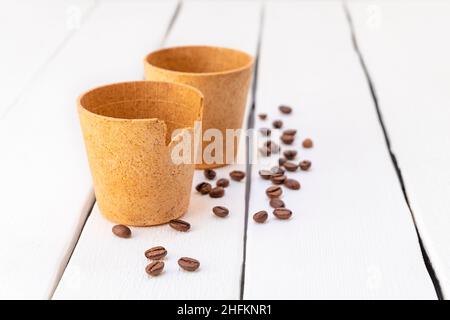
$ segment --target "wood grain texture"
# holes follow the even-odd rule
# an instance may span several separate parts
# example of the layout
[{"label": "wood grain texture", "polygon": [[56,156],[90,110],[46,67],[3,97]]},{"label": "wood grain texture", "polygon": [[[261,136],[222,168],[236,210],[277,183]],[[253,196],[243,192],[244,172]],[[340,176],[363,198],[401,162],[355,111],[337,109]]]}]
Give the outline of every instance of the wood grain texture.
[{"label": "wood grain texture", "polygon": [[[243,238],[245,210],[245,182],[231,182],[224,198],[215,199],[193,192],[189,209],[183,218],[192,224],[192,229],[186,233],[180,233],[165,225],[149,228],[133,228],[133,237],[127,240],[116,238],[111,232],[112,223],[108,222],[95,207],[85,227],[81,237],[54,297],[58,299],[74,298],[137,299],[208,299],[239,298],[242,261]],[[165,45],[169,46],[193,44],[217,45],[242,49],[254,54],[257,46],[261,8],[259,2],[243,2],[238,5],[234,2],[186,1],[182,8]],[[165,272],[157,278],[149,278],[144,271],[148,262],[144,255],[144,250],[157,245],[165,246],[169,253],[165,260]],[[201,269],[194,273],[190,273],[180,270],[176,261],[183,256],[190,256],[201,261]],[[212,206],[221,205],[228,207],[230,214],[227,218],[219,218],[213,215]],[[244,164],[217,169],[217,178],[228,177],[228,173],[234,169],[246,170]],[[197,171],[194,178],[194,185],[205,180],[202,171]],[[241,144],[241,156],[245,156],[245,145]]]},{"label": "wood grain texture", "polygon": [[154,2],[116,1],[100,3],[81,27],[58,53],[17,105],[8,114],[8,119],[0,125],[0,146],[3,151],[0,163],[0,192],[5,195],[0,203],[0,210],[3,216],[0,237],[0,298],[49,298],[66,264],[93,201],[90,179],[76,111],[76,97],[91,87],[111,82],[143,78],[142,59],[146,52],[159,45],[177,4],[173,1]]},{"label": "wood grain texture", "polygon": [[[290,221],[277,220],[271,215],[265,225],[255,224],[249,217],[244,299],[268,298],[275,299],[291,298],[372,299],[414,298],[435,299],[436,295],[423,261],[413,223],[385,145],[382,132],[364,75],[352,46],[350,29],[340,2],[271,2],[267,3],[260,59],[256,104],[257,112],[269,113],[269,121],[257,121],[256,127],[266,126],[270,121],[280,117],[285,123],[285,127],[299,129],[297,141],[293,147],[299,151],[299,159],[310,159],[313,164],[310,172],[298,172],[288,175],[298,179],[302,185],[301,191],[285,190],[283,199],[294,214]],[[270,210],[264,191],[271,183],[258,177],[257,169],[270,167],[270,162],[253,165],[250,207],[251,214],[259,210]],[[276,108],[281,102],[295,107],[292,116],[282,116]],[[306,150],[300,146],[301,139],[312,137],[316,147]]]},{"label": "wood grain texture", "polygon": [[349,7],[354,24],[357,41],[373,82],[392,147],[402,174],[412,211],[423,242],[437,276],[445,298],[450,296],[450,167],[450,106],[450,65],[448,61],[450,54],[450,45],[446,40],[450,26],[450,3],[443,1],[414,1],[406,3],[402,2],[377,1],[360,3],[350,2]]}]

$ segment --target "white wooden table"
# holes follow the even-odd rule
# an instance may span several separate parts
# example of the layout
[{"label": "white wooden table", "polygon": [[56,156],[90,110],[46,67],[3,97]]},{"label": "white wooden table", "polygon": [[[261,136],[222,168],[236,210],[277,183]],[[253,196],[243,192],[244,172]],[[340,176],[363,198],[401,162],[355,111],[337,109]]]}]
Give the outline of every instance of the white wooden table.
[{"label": "white wooden table", "polygon": [[[450,3],[445,1],[255,1],[33,0],[0,0],[0,210],[2,225],[0,235],[0,298],[55,299],[341,299],[433,299],[450,297],[450,47],[447,40],[450,27]],[[237,165],[216,170],[221,178],[234,168],[247,171],[247,181],[232,184],[223,199],[212,199],[193,192],[190,207],[184,218],[192,224],[191,232],[179,233],[166,226],[133,229],[133,238],[124,241],[111,234],[112,223],[102,217],[95,203],[75,106],[75,98],[86,89],[106,83],[143,78],[143,55],[161,46],[204,44],[238,48],[259,57],[244,124],[251,129],[269,125],[255,116],[261,112],[268,113],[270,119],[282,118],[286,126],[300,130],[294,147],[314,163],[311,171],[292,174],[302,183],[301,191],[286,191],[283,198],[295,214],[289,222],[271,218],[264,226],[253,223],[252,213],[270,209],[263,190],[269,185],[256,172],[278,161],[276,156],[252,166]],[[146,276],[144,250],[155,245],[164,245],[169,251],[164,275],[150,279]],[[180,272],[175,260],[182,255],[197,257],[202,263],[199,273]],[[224,220],[210,214],[213,205],[226,205],[232,214]],[[276,107],[282,103],[294,106],[293,115],[281,116]],[[304,137],[312,137],[316,147],[306,150],[299,145]],[[196,172],[194,184],[203,180],[203,172]],[[247,146],[242,142],[240,152],[245,156]]]}]

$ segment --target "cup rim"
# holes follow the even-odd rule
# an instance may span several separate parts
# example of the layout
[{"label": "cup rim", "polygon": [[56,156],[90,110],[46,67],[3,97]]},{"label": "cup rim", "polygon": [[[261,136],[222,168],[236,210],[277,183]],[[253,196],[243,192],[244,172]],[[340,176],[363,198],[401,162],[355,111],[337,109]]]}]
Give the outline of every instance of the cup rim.
[{"label": "cup rim", "polygon": [[[164,71],[169,73],[185,75],[202,77],[202,76],[225,75],[240,72],[249,68],[253,65],[255,61],[255,57],[244,51],[236,49],[225,47],[218,46],[198,45],[189,45],[185,46],[177,46],[162,48],[151,52],[146,55],[144,59],[144,64],[156,69]],[[219,49],[239,53],[245,55],[249,58],[249,62],[240,67],[230,69],[222,71],[206,72],[198,72],[180,71],[163,68],[149,62],[149,59],[151,55],[159,53],[166,51],[171,51],[183,49],[200,49],[202,48],[215,49]]]}]

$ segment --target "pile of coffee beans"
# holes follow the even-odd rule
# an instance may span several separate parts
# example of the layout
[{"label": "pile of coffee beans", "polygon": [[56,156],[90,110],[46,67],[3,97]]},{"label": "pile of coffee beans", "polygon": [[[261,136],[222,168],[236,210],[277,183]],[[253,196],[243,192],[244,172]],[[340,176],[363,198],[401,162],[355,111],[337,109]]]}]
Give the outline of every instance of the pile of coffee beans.
[{"label": "pile of coffee beans", "polygon": [[[153,276],[157,276],[162,273],[165,266],[164,262],[162,260],[167,256],[167,251],[164,247],[160,246],[156,246],[146,250],[144,254],[147,259],[151,262],[146,266],[145,270],[148,275]],[[199,268],[200,264],[198,260],[188,257],[181,257],[178,261],[178,265],[183,269],[190,272],[195,271]]]}]

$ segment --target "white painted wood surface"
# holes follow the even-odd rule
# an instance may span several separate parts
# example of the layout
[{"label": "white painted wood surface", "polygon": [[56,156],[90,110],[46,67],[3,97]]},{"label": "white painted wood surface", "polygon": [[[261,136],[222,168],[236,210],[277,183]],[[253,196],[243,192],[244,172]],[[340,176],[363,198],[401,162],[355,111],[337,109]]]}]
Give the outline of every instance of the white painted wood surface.
[{"label": "white painted wood surface", "polygon": [[0,39],[1,43],[0,58],[0,119],[5,117],[7,112],[19,98],[21,92],[28,88],[38,72],[49,62],[54,55],[81,24],[86,14],[90,12],[95,4],[95,0],[45,0],[41,1],[25,0],[18,1],[14,0],[2,0],[0,4]]},{"label": "white painted wood surface", "polygon": [[91,87],[111,82],[143,78],[142,60],[146,52],[159,46],[178,2],[172,1],[149,2],[141,1],[106,1],[97,5],[86,21],[71,37],[49,64],[17,105],[9,111],[7,119],[0,125],[0,147],[2,151],[0,162],[0,194],[4,195],[0,204],[0,211],[3,216],[0,237],[0,298],[49,298],[67,262],[93,200],[90,175],[88,171],[75,107],[77,96]]},{"label": "white painted wood surface", "polygon": [[[385,145],[366,81],[351,43],[350,32],[341,4],[337,2],[271,2],[267,3],[258,77],[256,104],[257,112],[268,112],[270,120],[281,118],[286,126],[300,129],[295,147],[299,151],[300,159],[310,159],[313,164],[311,171],[288,174],[302,182],[301,191],[285,191],[283,199],[294,213],[290,221],[275,220],[273,215],[265,225],[256,224],[249,216],[244,298],[251,299],[267,298],[278,299],[350,298],[367,299],[417,298],[434,299],[436,295],[423,261],[413,223]],[[264,191],[271,184],[257,176],[258,167],[271,167],[262,165],[253,167],[253,177],[251,189],[250,214],[260,210],[270,210]],[[293,116],[281,116],[276,108],[281,102],[294,106]],[[308,151],[300,147],[300,139],[312,137],[316,146]],[[257,121],[256,127],[266,126],[268,122]]]},{"label": "white painted wood surface", "polygon": [[[127,298],[144,299],[239,299],[242,264],[243,240],[245,209],[245,182],[232,182],[226,190],[226,196],[221,199],[213,199],[208,196],[202,196],[193,191],[190,208],[183,219],[191,223],[193,229],[185,234],[173,230],[167,225],[149,228],[133,228],[133,238],[125,240],[116,238],[111,232],[112,224],[102,217],[96,205],[88,220],[73,255],[55,294],[56,299],[75,299],[88,298],[123,299]],[[204,44],[225,46],[242,49],[254,54],[257,46],[261,8],[260,2],[204,1],[185,1],[165,45],[170,46],[192,44]],[[168,250],[164,274],[155,278],[149,278],[144,271],[148,262],[144,255],[145,250],[156,245],[164,245]],[[201,260],[201,270],[194,273],[183,272],[177,265],[177,259],[182,256],[190,256]],[[214,205],[224,205],[230,209],[230,215],[224,219],[214,216],[211,210]],[[236,165],[216,170],[218,178],[227,176],[232,169],[245,170],[245,165]],[[194,177],[194,185],[205,180],[200,170]],[[245,150],[241,143],[241,152]]]},{"label": "white painted wood surface", "polygon": [[374,84],[380,107],[392,145],[392,149],[397,158],[404,180],[411,207],[423,242],[437,276],[445,298],[450,296],[450,156],[450,45],[447,40],[450,27],[450,3],[446,1],[420,1],[404,2],[373,1],[361,3],[353,2],[348,4],[354,22],[357,40]]}]

